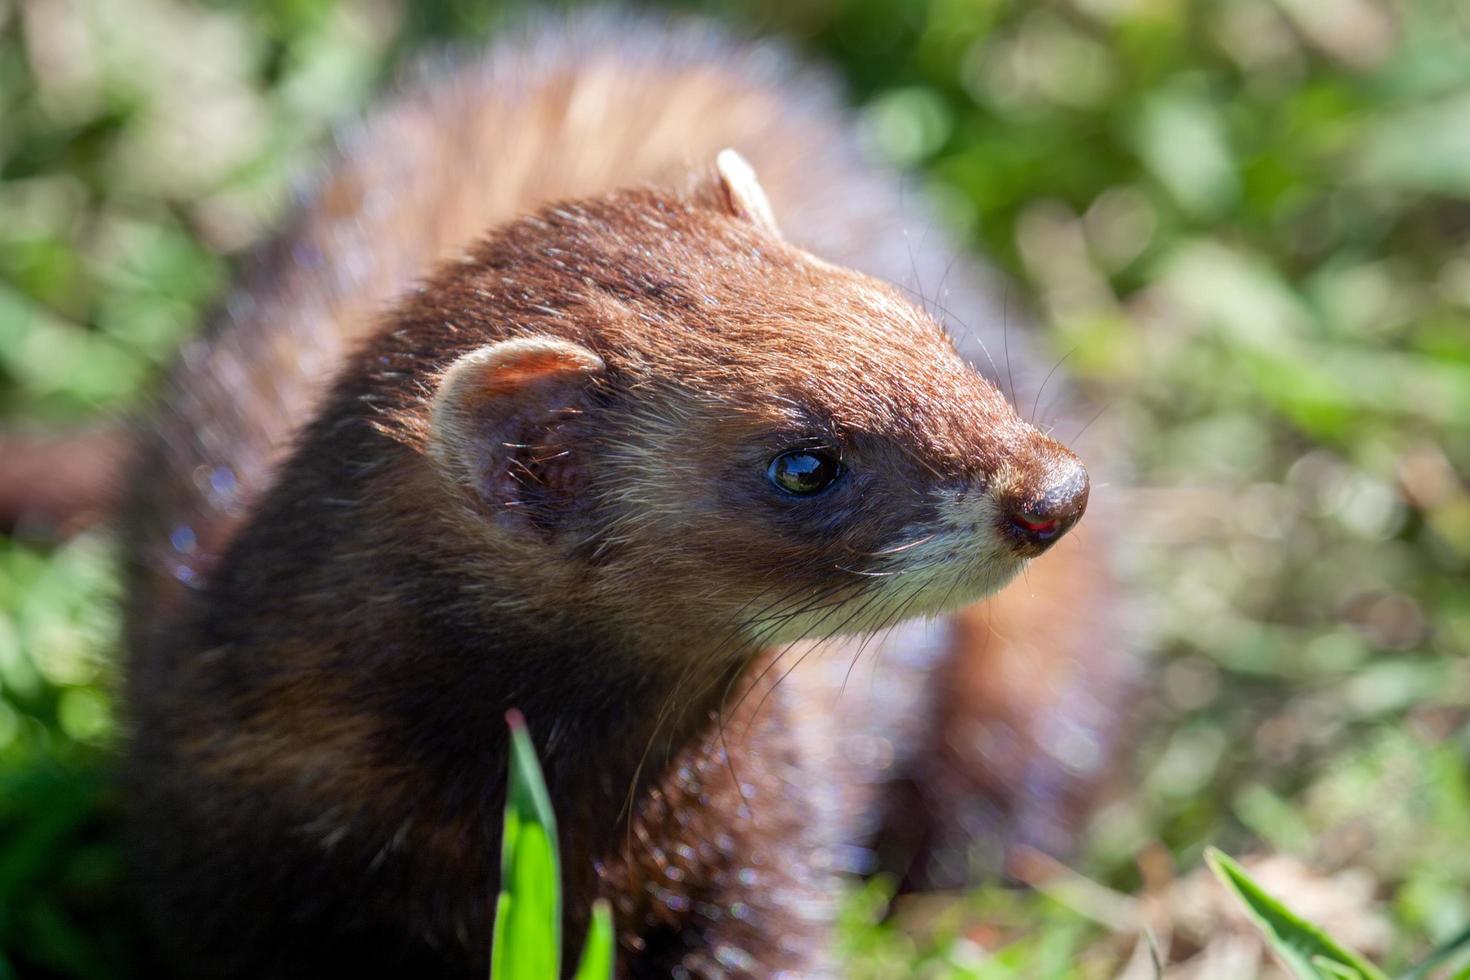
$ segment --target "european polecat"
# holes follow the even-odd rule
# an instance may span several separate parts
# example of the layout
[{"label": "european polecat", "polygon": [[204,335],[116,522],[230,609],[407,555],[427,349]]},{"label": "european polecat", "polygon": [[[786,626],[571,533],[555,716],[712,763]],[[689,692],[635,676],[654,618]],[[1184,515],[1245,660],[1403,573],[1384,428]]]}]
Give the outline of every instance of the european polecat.
[{"label": "european polecat", "polygon": [[184,351],[133,474],[127,511],[129,775],[134,863],[161,941],[184,974],[219,978],[484,976],[506,773],[505,710],[527,716],[560,821],[568,944],[578,943],[594,896],[613,899],[622,977],[820,976],[836,870],[826,784],[839,767],[814,762],[778,658],[789,642],[871,631],[963,606],[1001,587],[1077,522],[1088,499],[1088,477],[1075,455],[1022,419],[911,296],[864,273],[900,278],[914,259],[891,180],[861,164],[821,81],[789,70],[766,48],[732,48],[691,29],[597,24],[502,46],[477,63],[429,72],[351,133],[280,239],[256,260],[206,336]]}]

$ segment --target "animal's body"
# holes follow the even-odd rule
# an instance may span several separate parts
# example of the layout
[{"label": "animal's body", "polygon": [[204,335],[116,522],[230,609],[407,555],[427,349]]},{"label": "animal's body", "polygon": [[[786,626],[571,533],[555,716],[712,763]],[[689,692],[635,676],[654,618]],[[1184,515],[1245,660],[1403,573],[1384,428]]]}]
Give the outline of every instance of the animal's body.
[{"label": "animal's body", "polygon": [[[791,71],[768,50],[732,48],[697,31],[596,23],[565,37],[506,43],[475,64],[427,73],[350,133],[283,233],[245,272],[210,330],[182,354],[132,476],[127,510],[129,775],[134,862],[146,902],[181,973],[217,977],[483,977],[487,963],[506,763],[505,710],[527,716],[561,824],[569,947],[578,943],[594,896],[613,899],[624,977],[822,975],[843,821],[833,818],[841,759],[813,760],[835,705],[782,684],[785,643],[866,631],[963,606],[999,588],[1081,516],[1088,479],[1073,454],[1020,418],[904,290],[881,284],[917,273],[935,289],[954,256],[917,247],[893,179],[864,165],[823,80]],[[989,617],[1046,615],[1033,587],[985,613],[962,612],[935,642],[973,651],[1015,692],[1009,747],[957,764],[969,791],[1025,822],[1063,808],[1095,772],[1052,751],[1037,719],[1093,718],[1066,700],[1089,681],[1097,626],[1049,626],[1047,684],[1018,683]],[[1077,547],[1059,568],[1068,609],[1102,607],[1108,580],[1101,556]],[[969,331],[997,329],[962,263],[944,306],[966,306]]]}]

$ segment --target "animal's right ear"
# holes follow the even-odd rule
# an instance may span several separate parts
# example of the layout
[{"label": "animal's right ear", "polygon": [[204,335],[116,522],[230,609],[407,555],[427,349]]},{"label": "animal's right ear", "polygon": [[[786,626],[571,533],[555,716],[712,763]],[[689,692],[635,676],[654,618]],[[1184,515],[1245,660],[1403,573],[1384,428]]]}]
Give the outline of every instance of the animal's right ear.
[{"label": "animal's right ear", "polygon": [[753,168],[743,156],[733,149],[727,148],[718,153],[715,160],[715,178],[711,189],[715,205],[728,213],[751,223],[777,238],[782,237],[769,200]]},{"label": "animal's right ear", "polygon": [[563,423],[584,405],[588,389],[606,368],[601,358],[584,346],[554,337],[535,336],[509,340],[481,347],[458,358],[443,375],[432,403],[428,453],[453,481],[466,488],[492,512],[497,523],[507,528],[552,530],[558,511],[577,493],[580,467],[572,448],[558,445],[557,435]]}]

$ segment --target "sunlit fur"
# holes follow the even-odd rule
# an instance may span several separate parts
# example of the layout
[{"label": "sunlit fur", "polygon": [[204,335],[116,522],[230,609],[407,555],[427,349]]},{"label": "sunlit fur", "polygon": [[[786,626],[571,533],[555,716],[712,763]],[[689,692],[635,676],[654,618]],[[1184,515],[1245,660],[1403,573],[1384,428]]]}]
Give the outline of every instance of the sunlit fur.
[{"label": "sunlit fur", "polygon": [[[576,42],[544,42],[533,57],[507,51],[395,101],[353,136],[280,242],[253,263],[210,332],[182,355],[134,476],[128,509],[128,801],[142,903],[186,975],[263,978],[336,975],[483,977],[498,863],[509,706],[525,712],[559,813],[569,963],[594,897],[615,902],[623,976],[819,976],[833,890],[828,829],[813,813],[818,773],[805,769],[766,642],[864,628],[973,599],[1015,572],[1028,550],[1007,547],[996,518],[1070,455],[1020,419],[903,293],[784,243],[719,181],[711,160],[733,143],[753,159],[789,240],[889,270],[908,260],[892,186],[855,162],[832,105],[769,59],[682,35],[655,44],[585,28]],[[846,476],[828,492],[800,501],[778,494],[763,477],[772,455],[814,439],[839,450]],[[537,347],[569,354],[562,364],[521,360]],[[516,364],[513,377],[456,371]],[[187,554],[173,545],[178,527],[194,531]]]},{"label": "sunlit fur", "polygon": [[[231,544],[170,645],[218,653],[161,682],[179,686],[177,698],[221,711],[166,746],[242,823],[228,839],[279,854],[304,826],[327,844],[349,879],[395,851],[405,890],[375,892],[376,933],[390,943],[396,916],[429,916],[418,928],[473,966],[495,841],[492,819],[505,746],[498,715],[516,705],[549,740],[545,761],[553,795],[570,815],[562,827],[572,869],[598,878],[569,888],[574,924],[598,891],[661,852],[622,848],[608,814],[660,805],[639,789],[706,737],[711,713],[751,711],[744,693],[780,678],[748,675],[767,643],[869,629],[972,601],[1010,578],[1029,552],[1006,538],[1000,515],[1071,454],[1018,418],[998,391],[962,361],[938,326],[889,287],[810,257],[729,208],[717,175],[703,169],[689,190],[634,190],[552,207],[506,226],[409,296],[349,362],[273,487]],[[810,499],[782,495],[764,476],[771,456],[816,441],[840,453],[845,476]],[[821,878],[792,872],[768,895],[772,922]],[[199,817],[155,782],[159,821]],[[720,863],[757,854],[782,837],[769,827]],[[769,965],[802,963],[778,944],[762,953]],[[203,883],[188,904],[223,900],[216,884]],[[794,818],[779,806],[762,815],[762,825]],[[280,816],[252,815],[262,792]]]},{"label": "sunlit fur", "polygon": [[[478,506],[521,508],[547,533],[510,538],[468,516],[465,535],[481,535],[499,581],[510,562],[530,604],[552,594],[619,623],[653,658],[667,656],[675,665],[715,650],[741,656],[747,645],[711,635],[711,622],[761,642],[866,630],[900,616],[925,615],[963,605],[1004,585],[1026,557],[1007,536],[997,493],[1021,494],[1068,452],[1021,421],[998,392],[960,359],[939,327],[890,287],[815,259],[723,207],[713,175],[687,195],[630,190],[598,201],[561,205],[514,224],[434,282],[400,313],[385,348],[375,346],[351,393],[387,435],[417,451],[435,440],[425,407],[430,391],[396,379],[455,374],[451,365],[482,357],[484,344],[556,337],[605,367],[588,374],[585,390],[563,395],[565,415],[551,427],[474,437],[526,446],[517,499],[470,500]],[[816,441],[840,453],[845,475],[832,489],[808,499],[786,498],[764,479],[768,459],[787,448]],[[521,425],[526,412],[513,393],[486,413],[510,413]]]}]

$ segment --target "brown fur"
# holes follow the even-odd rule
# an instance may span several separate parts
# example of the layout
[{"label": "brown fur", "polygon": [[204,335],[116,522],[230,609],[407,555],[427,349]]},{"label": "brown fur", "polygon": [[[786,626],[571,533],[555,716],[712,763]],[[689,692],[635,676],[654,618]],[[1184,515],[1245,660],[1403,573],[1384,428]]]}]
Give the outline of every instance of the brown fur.
[{"label": "brown fur", "polygon": [[[514,705],[528,716],[561,822],[570,954],[596,894],[615,898],[624,976],[765,976],[782,969],[819,974],[834,852],[818,779],[765,642],[877,626],[994,588],[1036,549],[1013,535],[1005,514],[1034,508],[1075,464],[1067,451],[1025,423],[902,293],[780,241],[703,168],[692,186],[679,165],[733,144],[752,158],[791,240],[891,268],[891,193],[851,159],[825,105],[794,103],[767,61],[677,33],[636,53],[540,43],[529,57],[504,50],[389,106],[348,145],[316,195],[172,376],[168,409],[147,439],[129,510],[131,771],[135,849],[149,902],[183,971],[225,977],[483,975],[506,765],[502,712]],[[755,477],[773,452],[812,438],[841,448],[851,479],[820,508],[792,506]],[[453,426],[435,425],[434,399],[451,367],[489,346],[534,336],[588,352],[572,376],[553,359],[519,360],[454,400]],[[490,227],[558,199],[469,247]],[[613,189],[659,179],[666,189]]]}]

